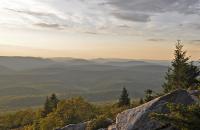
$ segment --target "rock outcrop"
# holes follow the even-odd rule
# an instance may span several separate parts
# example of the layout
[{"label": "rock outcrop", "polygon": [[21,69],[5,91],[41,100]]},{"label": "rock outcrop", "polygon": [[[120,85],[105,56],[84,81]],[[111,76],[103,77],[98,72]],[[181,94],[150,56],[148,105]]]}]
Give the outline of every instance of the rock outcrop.
[{"label": "rock outcrop", "polygon": [[[168,113],[169,111],[166,105],[168,103],[170,103],[190,105],[195,103],[199,103],[199,99],[196,97],[200,95],[200,91],[193,90],[191,91],[181,90],[177,90],[175,91],[155,99],[142,105],[132,109],[127,110],[119,114],[116,118],[116,124],[111,125],[106,129],[98,129],[101,130],[154,130],[159,129],[163,126],[157,121],[150,119],[149,114],[153,112],[164,113]],[[74,124],[68,125],[62,128],[56,130],[86,130],[87,125],[88,121],[84,123]],[[162,130],[175,130],[175,129],[169,126],[169,127],[162,128]],[[109,119],[110,123],[112,123],[111,119],[110,121]]]},{"label": "rock outcrop", "polygon": [[[131,109],[125,111],[119,114],[118,115],[116,119],[116,130],[153,130],[157,129],[161,127],[161,125],[158,121],[152,120],[150,119],[149,114],[153,112],[166,113],[168,113],[169,112],[166,106],[166,105],[168,102],[178,104],[182,104],[189,105],[195,103],[194,97],[187,91],[185,90],[176,90],[176,91],[155,99],[138,107]],[[167,127],[169,128],[162,129],[165,130],[171,130],[171,128]],[[115,130],[115,128],[114,128],[110,130]]]}]

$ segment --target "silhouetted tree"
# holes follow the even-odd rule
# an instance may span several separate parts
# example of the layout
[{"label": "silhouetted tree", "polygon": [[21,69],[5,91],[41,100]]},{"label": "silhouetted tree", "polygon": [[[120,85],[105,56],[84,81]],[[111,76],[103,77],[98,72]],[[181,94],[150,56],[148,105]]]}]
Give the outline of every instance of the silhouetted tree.
[{"label": "silhouetted tree", "polygon": [[144,102],[143,98],[140,98],[139,103],[140,105],[144,103]]},{"label": "silhouetted tree", "polygon": [[186,56],[186,51],[184,51],[182,50],[183,46],[180,42],[179,40],[177,44],[176,43],[176,48],[174,54],[175,57],[173,61],[172,60],[172,65],[168,70],[165,77],[166,81],[163,85],[164,91],[165,92],[169,92],[173,90],[183,88],[181,89],[186,89],[190,87],[194,86],[198,83],[197,77],[198,77],[200,73],[198,67],[194,66],[192,62],[189,63],[189,57]]},{"label": "silhouetted tree", "polygon": [[162,123],[162,124],[174,127],[179,130],[200,130],[200,105],[198,104],[188,105],[178,104],[174,104],[168,103],[167,105],[169,112],[168,114],[158,113],[151,113],[150,116],[151,118],[156,120]]},{"label": "silhouetted tree", "polygon": [[47,97],[45,102],[44,105],[44,110],[42,112],[42,116],[44,117],[51,112],[50,102],[49,97]]},{"label": "silhouetted tree", "polygon": [[145,101],[147,102],[153,99],[153,90],[149,89],[148,88],[145,92]]},{"label": "silhouetted tree", "polygon": [[59,100],[55,94],[53,93],[50,98],[50,101],[52,110],[53,112],[53,109],[57,108],[57,103],[58,105]]},{"label": "silhouetted tree", "polygon": [[130,104],[130,99],[127,91],[125,87],[124,87],[122,91],[121,95],[119,99],[118,105],[121,107],[122,106],[129,106]]},{"label": "silhouetted tree", "polygon": [[57,105],[59,101],[55,94],[53,94],[49,97],[51,98],[47,97],[45,102],[44,105],[44,109],[42,113],[43,118],[44,117],[48,115],[50,113],[55,109],[57,108]]},{"label": "silhouetted tree", "polygon": [[187,73],[187,86],[188,86],[193,89],[196,89],[196,86],[197,88],[200,84],[200,80],[198,78],[200,75],[200,69],[196,66],[192,63],[194,62],[191,62],[188,66],[186,71]]}]

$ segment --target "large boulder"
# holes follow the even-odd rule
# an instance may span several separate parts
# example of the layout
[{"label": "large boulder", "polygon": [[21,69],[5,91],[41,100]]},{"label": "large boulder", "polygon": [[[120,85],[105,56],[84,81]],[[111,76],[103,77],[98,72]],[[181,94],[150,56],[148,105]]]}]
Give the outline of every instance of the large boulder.
[{"label": "large boulder", "polygon": [[[196,102],[191,94],[185,90],[177,90],[173,92],[155,99],[138,107],[131,109],[125,111],[119,114],[118,115],[116,118],[116,129],[119,130],[153,130],[161,128],[162,126],[158,121],[152,120],[150,119],[149,114],[153,112],[166,113],[170,112],[169,111],[166,106],[166,105],[168,102],[178,104],[183,104],[188,105],[192,104]],[[172,128],[168,127],[164,129],[162,130],[172,130]]]}]

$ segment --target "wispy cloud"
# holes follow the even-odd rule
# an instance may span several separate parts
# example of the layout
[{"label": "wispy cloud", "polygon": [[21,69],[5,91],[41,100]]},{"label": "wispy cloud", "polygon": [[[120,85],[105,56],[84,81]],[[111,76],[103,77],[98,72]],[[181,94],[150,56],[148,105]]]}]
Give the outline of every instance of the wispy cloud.
[{"label": "wispy cloud", "polygon": [[27,14],[28,15],[41,16],[55,16],[55,14],[42,12],[37,11],[39,12],[27,10],[19,10],[15,9],[5,8],[7,10],[19,13]]},{"label": "wispy cloud", "polygon": [[62,28],[59,24],[55,24],[45,23],[37,23],[33,25],[40,27],[45,28],[59,29],[63,29]]},{"label": "wispy cloud", "polygon": [[[4,0],[0,0],[0,15],[1,19],[0,24],[6,25],[4,24],[26,27],[32,27],[32,29],[36,29],[41,28],[40,30],[45,28],[58,30],[69,30],[75,32],[93,34],[104,34],[108,35],[113,33],[121,35],[122,33],[125,35],[133,35],[134,38],[140,35],[140,38],[145,39],[149,37],[153,37],[156,39],[148,39],[152,41],[157,41],[161,42],[161,40],[157,40],[165,37],[168,39],[178,37],[179,33],[181,27],[183,29],[181,35],[190,37],[192,34],[192,39],[198,39],[198,33],[200,33],[200,26],[197,21],[200,21],[200,0],[100,0],[47,0]],[[24,26],[25,24],[31,26]]]},{"label": "wispy cloud", "polygon": [[152,38],[150,39],[148,39],[148,41],[155,42],[162,42],[167,40],[164,39]]},{"label": "wispy cloud", "polygon": [[196,45],[200,46],[200,39],[196,40],[190,40],[189,43],[190,44]]},{"label": "wispy cloud", "polygon": [[94,32],[87,31],[83,33],[89,34],[96,35],[100,33]]},{"label": "wispy cloud", "polygon": [[120,19],[131,21],[138,22],[146,22],[150,21],[150,15],[149,15],[142,13],[128,12],[123,12],[119,11],[118,13],[115,12],[111,14]]}]

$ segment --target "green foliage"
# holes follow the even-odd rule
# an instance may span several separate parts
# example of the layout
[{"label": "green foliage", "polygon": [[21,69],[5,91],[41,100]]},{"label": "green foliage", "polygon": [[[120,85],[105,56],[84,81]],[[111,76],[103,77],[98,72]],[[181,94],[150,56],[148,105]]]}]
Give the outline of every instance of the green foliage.
[{"label": "green foliage", "polygon": [[140,98],[139,103],[140,105],[144,104],[144,102],[143,98]]},{"label": "green foliage", "polygon": [[[33,122],[32,128],[34,128],[34,130],[40,130],[40,120],[38,119]],[[30,127],[30,126],[29,126]],[[30,129],[30,128],[29,129]]]},{"label": "green foliage", "polygon": [[102,128],[106,128],[113,123],[104,115],[101,115],[99,116],[95,119],[94,119],[90,122],[89,122],[87,126],[87,130],[96,130]]},{"label": "green foliage", "polygon": [[57,95],[53,94],[49,97],[51,98],[47,97],[44,105],[44,109],[42,115],[43,116],[45,117],[46,116],[50,113],[54,111],[53,110],[57,108],[57,105],[59,101],[56,96]]},{"label": "green foliage", "polygon": [[57,110],[55,112],[56,115],[61,116],[64,121],[65,124],[77,123],[90,120],[91,119],[95,117],[95,114],[96,110],[94,106],[86,101],[82,98],[80,97],[76,97],[78,98],[73,98],[68,100],[64,100],[59,103],[58,106]]},{"label": "green foliage", "polygon": [[59,101],[59,100],[55,94],[53,93],[50,98],[50,103],[52,110],[55,109],[56,109],[57,105]]},{"label": "green foliage", "polygon": [[181,130],[199,130],[200,128],[200,106],[199,104],[187,106],[188,105],[174,104],[169,104],[167,105],[170,111],[170,113],[168,114],[152,113],[151,116],[152,118],[157,120],[161,122],[166,125],[166,124],[172,126]]},{"label": "green foliage", "polygon": [[187,74],[187,79],[188,83],[187,81],[189,87],[192,89],[198,89],[199,84],[200,86],[200,81],[199,77],[200,75],[200,71],[199,67],[194,65],[192,61],[189,65],[188,63],[187,72],[186,70]]},{"label": "green foliage", "polygon": [[153,91],[154,90],[149,89],[148,88],[145,92],[145,101],[147,102],[152,100],[153,98],[154,100]]},{"label": "green foliage", "polygon": [[48,114],[53,111],[52,110],[49,99],[47,96],[45,103],[44,104],[44,109],[42,115],[42,116],[46,117],[44,116],[48,116],[46,115]]},{"label": "green foliage", "polygon": [[64,126],[68,124],[75,124],[81,122],[87,121],[92,119],[95,118],[96,114],[96,108],[92,105],[84,100],[83,98],[79,97],[75,98],[74,98],[67,100],[63,100],[59,102],[56,109],[45,117],[46,118],[41,119],[40,124],[40,128],[43,130],[50,130],[59,127]]},{"label": "green foliage", "polygon": [[[59,127],[59,128],[65,126],[69,124],[74,124],[82,122],[91,121],[92,121],[89,125],[88,129],[94,129],[107,126],[109,122],[107,119],[109,118],[110,119],[115,120],[117,114],[127,109],[138,106],[139,104],[139,100],[134,100],[129,106],[125,106],[119,107],[118,103],[114,104],[109,103],[109,104],[94,105],[86,101],[83,98],[79,97],[75,97],[77,98],[73,98],[59,101],[56,108],[51,112],[44,117],[42,115],[44,111],[41,109],[34,111],[28,109],[28,110],[21,111],[14,113],[10,114],[6,114],[2,116],[0,116],[0,129],[2,130],[15,129],[13,128],[24,130],[52,130]],[[47,99],[50,100],[50,98]]]},{"label": "green foliage", "polygon": [[127,91],[126,88],[123,88],[121,95],[119,99],[118,105],[121,107],[122,106],[129,106],[130,104],[130,99]]},{"label": "green foliage", "polygon": [[110,104],[102,105],[97,107],[98,111],[98,112],[97,116],[102,115],[106,116],[106,117],[111,119],[114,120],[115,120],[116,117],[118,113],[122,112],[123,111],[132,107],[133,106],[135,106],[135,104],[132,105],[131,103],[131,106],[125,106],[119,107],[117,102],[116,104],[115,104]]},{"label": "green foliage", "polygon": [[200,74],[199,68],[196,65],[195,67],[191,61],[189,64],[189,57],[186,57],[186,51],[183,51],[183,44],[182,46],[179,40],[176,46],[176,48],[174,52],[174,56],[175,56],[174,60],[172,61],[172,65],[168,70],[165,77],[166,81],[163,85],[164,91],[167,92],[173,91],[173,90],[182,88],[183,89],[188,89],[189,87],[193,87],[198,85],[199,83],[197,79]]},{"label": "green foliage", "polygon": [[44,118],[41,118],[40,123],[40,127],[39,125],[40,130],[52,130],[58,127],[60,127],[64,125],[63,120],[61,120],[61,118],[56,116],[55,113],[52,113],[48,114],[48,116]]},{"label": "green foliage", "polygon": [[32,124],[33,122],[36,118],[36,112],[32,111],[34,110],[29,109],[28,110],[20,111],[18,111],[18,112],[6,115],[0,116],[0,128],[1,130],[5,130],[17,128],[28,125]]}]

